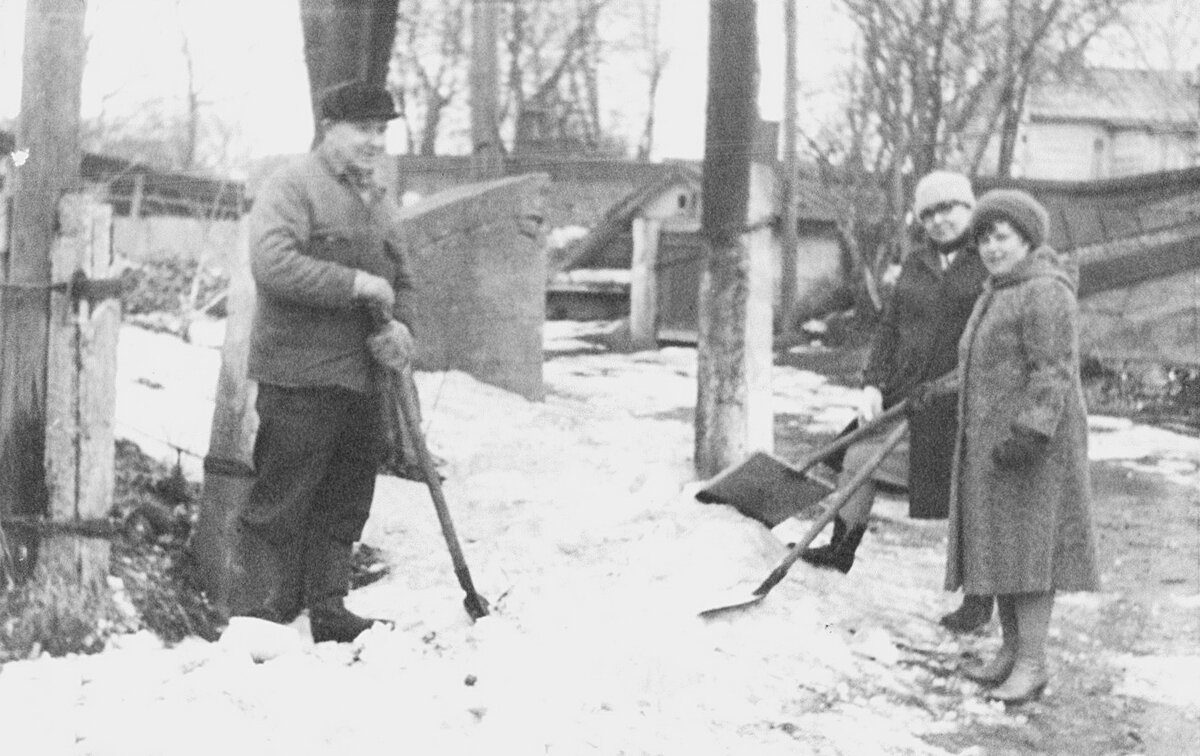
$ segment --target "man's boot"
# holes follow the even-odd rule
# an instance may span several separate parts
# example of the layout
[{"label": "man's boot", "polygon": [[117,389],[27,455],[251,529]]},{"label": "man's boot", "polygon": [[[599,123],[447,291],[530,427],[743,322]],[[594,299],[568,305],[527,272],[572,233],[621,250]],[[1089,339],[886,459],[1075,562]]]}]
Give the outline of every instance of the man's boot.
[{"label": "man's boot", "polygon": [[247,616],[283,624],[289,623],[299,615],[302,605],[301,567],[299,549],[273,543],[253,530],[239,523],[235,529],[229,592],[227,607],[230,616]]},{"label": "man's boot", "polygon": [[344,600],[349,591],[353,545],[329,539],[311,539],[305,554],[306,588],[306,599],[308,604],[311,633],[315,643],[330,641],[345,643],[351,642],[379,620],[361,617],[345,607]]},{"label": "man's boot", "polygon": [[843,573],[848,573],[853,564],[856,551],[866,531],[866,523],[850,525],[840,517],[835,517],[833,534],[829,543],[825,546],[805,549],[801,552],[801,559],[816,567],[838,570]]},{"label": "man's boot", "polygon": [[940,620],[940,624],[955,633],[969,633],[980,629],[990,621],[993,611],[993,597],[989,595],[977,595],[965,594],[962,603],[959,608],[943,616]]}]

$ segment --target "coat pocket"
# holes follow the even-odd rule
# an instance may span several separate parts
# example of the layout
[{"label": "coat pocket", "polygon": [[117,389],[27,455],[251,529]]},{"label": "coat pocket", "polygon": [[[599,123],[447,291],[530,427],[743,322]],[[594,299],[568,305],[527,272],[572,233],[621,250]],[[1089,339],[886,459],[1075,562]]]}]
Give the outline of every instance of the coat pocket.
[{"label": "coat pocket", "polygon": [[311,239],[308,245],[307,254],[312,258],[348,265],[353,262],[353,240],[350,236],[332,233],[326,234],[315,234]]}]

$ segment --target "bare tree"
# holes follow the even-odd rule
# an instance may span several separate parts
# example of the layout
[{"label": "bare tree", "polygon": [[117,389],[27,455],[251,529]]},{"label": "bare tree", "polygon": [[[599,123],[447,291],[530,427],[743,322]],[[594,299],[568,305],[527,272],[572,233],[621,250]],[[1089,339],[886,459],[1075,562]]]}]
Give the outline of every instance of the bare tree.
[{"label": "bare tree", "polygon": [[510,0],[506,40],[508,66],[505,108],[515,124],[514,151],[535,148],[539,143],[552,142],[562,145],[572,145],[584,151],[601,148],[602,134],[596,69],[603,44],[599,32],[600,14],[613,0]]},{"label": "bare tree", "polygon": [[[1010,173],[1025,98],[1033,85],[1062,68],[1078,64],[1095,35],[1119,21],[1121,12],[1142,0],[839,0],[839,7],[848,15],[858,31],[857,54],[845,80],[845,110],[841,122],[817,137],[809,134],[808,143],[827,185],[848,204],[841,232],[853,258],[863,274],[863,292],[877,309],[882,301],[876,286],[879,272],[904,251],[907,241],[905,212],[911,179],[937,167],[955,167],[974,174],[991,168],[1002,176]],[[994,167],[983,164],[991,154],[997,155]]]},{"label": "bare tree", "polygon": [[397,43],[393,54],[391,78],[393,89],[399,92],[408,134],[408,152],[424,155],[434,155],[445,109],[462,96],[466,90],[469,54],[465,40],[471,4],[465,0],[400,0],[397,13]]},{"label": "bare tree", "polygon": [[1178,71],[1194,70],[1200,66],[1200,5],[1193,0],[1147,0],[1144,10],[1106,35],[1107,53],[1118,58],[1121,65]]},{"label": "bare tree", "polygon": [[665,48],[662,39],[662,0],[630,0],[631,34],[628,44],[622,45],[618,44],[617,49],[636,56],[640,73],[646,78],[646,113],[638,139],[636,150],[636,159],[645,160],[650,158],[654,147],[655,117],[660,85],[671,59],[671,51]]},{"label": "bare tree", "polygon": [[[603,13],[620,0],[489,0],[499,8],[500,48],[498,56],[501,85],[496,121],[512,145],[511,151],[538,149],[550,145],[588,151],[608,148],[613,141],[604,128],[602,100],[598,73],[614,44],[603,36]],[[397,19],[397,44],[392,59],[391,81],[402,102],[412,152],[432,155],[439,139],[447,135],[448,123],[469,123],[468,84],[470,80],[471,55],[466,43],[473,11],[479,0],[399,0]]]}]

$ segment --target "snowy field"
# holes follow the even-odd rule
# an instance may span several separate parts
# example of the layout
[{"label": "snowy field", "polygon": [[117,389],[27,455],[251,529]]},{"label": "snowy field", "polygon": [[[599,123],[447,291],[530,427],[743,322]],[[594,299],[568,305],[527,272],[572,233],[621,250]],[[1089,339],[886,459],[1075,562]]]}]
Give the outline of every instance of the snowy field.
[{"label": "snowy field", "polygon": [[[1014,716],[980,698],[973,685],[908,662],[917,653],[949,656],[993,642],[950,637],[935,622],[959,597],[941,592],[944,524],[905,521],[928,536],[930,547],[902,549],[883,537],[847,577],[798,566],[759,606],[705,620],[695,614],[726,589],[751,591],[783,556],[793,520],[772,533],[729,508],[697,504],[691,463],[695,352],[680,348],[620,355],[602,352],[578,337],[594,325],[548,322],[546,351],[564,353],[545,365],[547,399],[533,403],[455,372],[417,374],[430,446],[447,461],[445,490],[476,586],[492,603],[492,614],[471,625],[424,486],[383,476],[363,541],[381,550],[392,569],[388,577],[350,595],[356,611],[395,620],[395,628],[369,630],[354,644],[312,646],[303,617],[269,645],[191,640],[166,649],[151,635],[128,636],[100,655],[14,662],[0,669],[4,753],[124,756],[233,753],[339,754],[360,753],[455,754],[937,754],[920,736]],[[207,440],[219,359],[220,324],[207,324],[193,345],[128,326],[121,332],[117,432],[198,479]],[[1091,454],[1200,488],[1200,440],[1115,419],[1094,417]],[[809,417],[811,433],[833,433],[851,418],[855,393],[803,370],[776,368],[777,410]],[[1159,695],[1200,712],[1194,681],[1198,657],[1186,656],[1156,665],[1129,659],[1128,695]],[[1063,602],[1063,615],[1095,613],[1104,596]],[[876,514],[902,517],[902,502],[885,501]]]}]

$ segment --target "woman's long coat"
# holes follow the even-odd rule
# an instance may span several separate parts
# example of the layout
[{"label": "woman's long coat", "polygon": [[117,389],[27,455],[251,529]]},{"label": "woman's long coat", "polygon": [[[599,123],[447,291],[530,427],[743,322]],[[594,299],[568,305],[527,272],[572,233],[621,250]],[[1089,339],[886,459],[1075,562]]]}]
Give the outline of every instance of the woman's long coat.
[{"label": "woman's long coat", "polygon": [[[1090,506],[1091,496],[1087,457],[1087,419],[1079,372],[1077,308],[1073,278],[1061,265],[1052,249],[1036,249],[1010,273],[989,279],[964,331],[959,346],[959,420],[952,482],[946,588],[973,594],[996,594],[1058,590],[1095,590],[1098,584]],[[992,450],[1018,427],[1050,438],[1038,458],[1025,468],[1000,470],[992,459]]]},{"label": "woman's long coat", "polygon": [[[941,254],[928,243],[914,250],[906,259],[888,307],[873,338],[863,376],[863,384],[880,387],[886,408],[905,398],[918,383],[938,378],[956,367],[958,341],[988,274],[973,243],[963,240],[952,263],[944,271],[941,266]],[[955,404],[952,396],[935,398],[924,411],[910,419],[906,479],[901,479],[908,487],[910,517],[941,520],[947,516],[954,442]],[[884,474],[884,481],[893,482]]]}]

